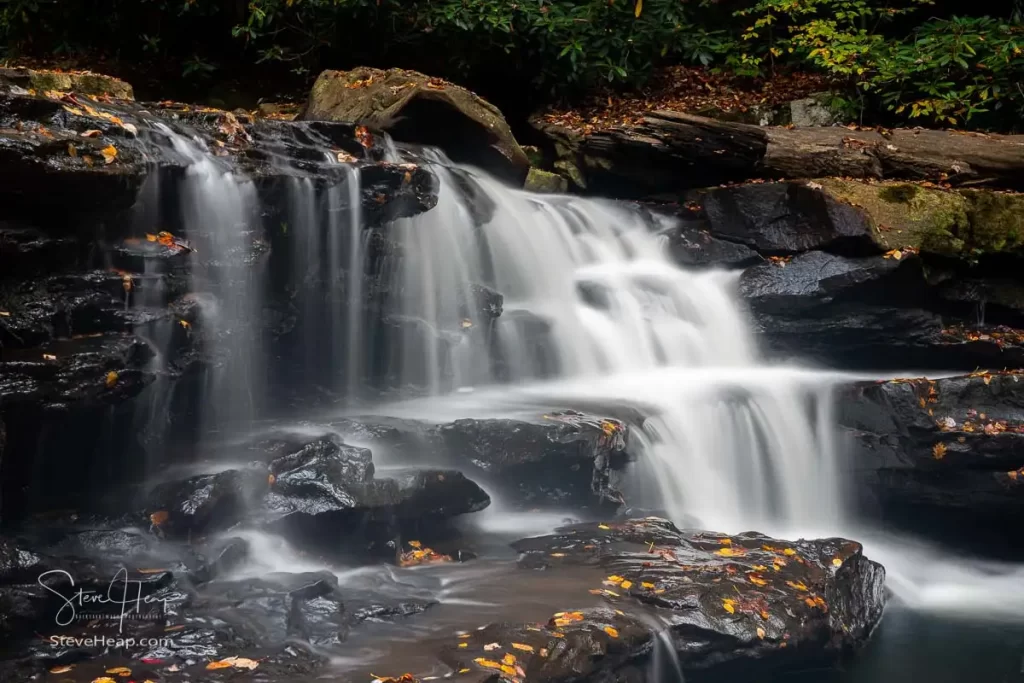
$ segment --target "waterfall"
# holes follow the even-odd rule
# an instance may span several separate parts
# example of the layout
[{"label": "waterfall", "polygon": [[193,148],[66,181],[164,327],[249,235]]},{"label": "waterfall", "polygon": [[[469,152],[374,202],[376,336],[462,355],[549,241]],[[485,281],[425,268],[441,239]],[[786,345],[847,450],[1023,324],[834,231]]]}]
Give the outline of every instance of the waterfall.
[{"label": "waterfall", "polygon": [[[623,203],[561,196],[542,196],[514,190],[474,170],[456,167],[434,151],[428,158],[442,183],[438,207],[398,225],[398,239],[414,255],[398,271],[402,315],[420,317],[428,329],[437,331],[428,344],[404,357],[408,381],[425,375],[434,394],[446,387],[482,387],[501,383],[568,404],[601,398],[605,405],[641,405],[647,416],[636,441],[642,450],[636,473],[648,485],[643,506],[663,508],[679,523],[731,531],[791,526],[808,519],[836,519],[839,499],[829,445],[831,431],[829,376],[796,369],[766,367],[759,358],[734,291],[737,275],[720,271],[688,271],[671,263],[658,236],[660,218]],[[503,294],[503,313],[496,319],[491,336],[474,334],[481,320],[463,321],[481,286]],[[458,336],[443,367],[436,362],[446,332]],[[439,375],[441,367],[451,368],[448,378]]]}]

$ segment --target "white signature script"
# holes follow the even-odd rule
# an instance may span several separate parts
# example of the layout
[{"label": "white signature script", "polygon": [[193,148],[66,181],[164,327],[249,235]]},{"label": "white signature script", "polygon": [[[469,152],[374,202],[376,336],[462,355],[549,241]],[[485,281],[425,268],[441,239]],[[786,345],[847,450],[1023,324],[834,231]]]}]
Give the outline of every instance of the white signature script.
[{"label": "white signature script", "polygon": [[58,626],[67,626],[77,618],[77,608],[93,606],[120,605],[119,626],[119,634],[123,629],[125,617],[132,614],[141,614],[141,606],[167,602],[165,599],[142,595],[142,581],[129,581],[127,570],[122,568],[116,572],[105,593],[80,588],[68,595],[44,582],[45,578],[55,575],[62,575],[67,577],[71,589],[75,587],[74,577],[65,570],[50,570],[40,575],[37,580],[42,587],[61,598],[64,602],[58,611],[55,620]]}]

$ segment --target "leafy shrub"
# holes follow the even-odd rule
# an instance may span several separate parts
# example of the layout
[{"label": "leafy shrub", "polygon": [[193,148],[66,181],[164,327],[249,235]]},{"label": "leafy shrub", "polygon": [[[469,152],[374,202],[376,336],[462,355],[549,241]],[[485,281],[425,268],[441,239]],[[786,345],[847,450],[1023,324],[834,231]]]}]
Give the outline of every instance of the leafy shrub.
[{"label": "leafy shrub", "polygon": [[917,29],[911,39],[904,42],[880,45],[873,52],[873,69],[870,78],[861,82],[862,89],[876,93],[889,111],[912,118],[960,124],[977,119],[998,125],[1001,121],[1019,123],[1024,114],[1024,26],[986,17],[953,19],[930,21]]}]

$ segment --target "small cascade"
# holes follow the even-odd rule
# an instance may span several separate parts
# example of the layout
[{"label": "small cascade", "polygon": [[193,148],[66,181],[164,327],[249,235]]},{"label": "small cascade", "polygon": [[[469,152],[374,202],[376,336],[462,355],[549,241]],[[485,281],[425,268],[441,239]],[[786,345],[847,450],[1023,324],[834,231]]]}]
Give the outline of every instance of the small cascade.
[{"label": "small cascade", "polygon": [[[410,255],[392,275],[403,295],[397,309],[404,320],[416,320],[418,338],[404,337],[401,373],[406,383],[424,382],[430,394],[460,387],[514,384],[542,399],[576,402],[601,399],[605,405],[638,405],[648,417],[639,434],[638,478],[649,484],[644,505],[660,504],[676,521],[728,531],[783,526],[809,518],[837,518],[838,499],[829,447],[831,427],[829,377],[794,369],[765,367],[759,360],[741,309],[734,300],[735,274],[717,271],[688,271],[671,264],[658,237],[660,219],[626,204],[561,196],[542,196],[511,189],[477,171],[454,166],[436,151],[425,153],[442,184],[437,208],[395,226],[396,239]],[[480,306],[480,291],[497,291],[503,296],[501,315],[490,320]]]},{"label": "small cascade", "polygon": [[186,163],[184,177],[177,186],[181,224],[193,241],[191,272],[193,292],[209,294],[197,298],[202,325],[216,353],[217,370],[212,374],[205,390],[204,417],[211,426],[244,425],[256,418],[266,390],[265,367],[259,332],[252,327],[262,314],[262,278],[257,269],[248,267],[259,225],[257,193],[253,183],[221,166],[203,145],[172,130],[164,124],[156,124],[174,152]]}]

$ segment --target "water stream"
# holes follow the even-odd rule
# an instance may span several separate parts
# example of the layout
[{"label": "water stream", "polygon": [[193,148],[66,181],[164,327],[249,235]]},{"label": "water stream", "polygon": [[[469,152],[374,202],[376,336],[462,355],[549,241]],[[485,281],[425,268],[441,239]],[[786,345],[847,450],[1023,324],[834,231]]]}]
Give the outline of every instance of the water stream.
[{"label": "water stream", "polygon": [[[391,296],[380,303],[401,332],[397,372],[400,385],[421,384],[428,397],[375,407],[376,414],[434,420],[554,405],[598,404],[630,407],[645,416],[634,437],[639,456],[629,475],[628,497],[649,509],[664,509],[677,524],[731,532],[754,530],[789,536],[846,535],[865,542],[867,555],[886,564],[891,590],[910,613],[941,613],[969,619],[1024,620],[1024,571],[1020,567],[966,561],[920,543],[864,528],[845,511],[830,388],[849,375],[767,364],[760,359],[735,292],[735,273],[685,270],[671,263],[657,234],[663,220],[617,203],[560,196],[538,196],[509,188],[475,170],[454,166],[435,150],[422,154],[442,183],[437,208],[391,225],[389,234],[410,257],[390,264]],[[293,257],[328,272],[326,299],[335,316],[303,331],[305,352],[329,359],[327,384],[352,398],[368,359],[362,308],[366,250],[357,208],[342,216],[337,206],[358,207],[358,178],[321,194],[299,179],[291,186],[290,226],[301,246]],[[334,569],[350,585],[371,582],[403,594],[427,594],[443,603],[431,628],[446,628],[463,619],[467,608],[481,621],[490,615],[485,594],[499,576],[507,583],[508,550],[464,567],[397,573],[392,568]],[[174,147],[192,162],[181,203],[188,224],[207,227],[211,257],[241,247],[240,236],[258,206],[247,182],[220,171],[202,149],[177,138]],[[245,422],[259,409],[261,352],[254,336],[222,334],[217,342],[233,361],[208,389],[206,403],[226,412],[218,421]],[[553,513],[511,515],[497,498],[492,508],[465,523],[497,541],[559,526],[565,516]],[[244,322],[260,305],[259,283],[240,275],[212,318],[226,325]],[[259,563],[244,570],[253,573],[311,568],[281,540],[259,535]],[[670,646],[654,657],[652,680],[679,680]],[[502,315],[488,317],[487,289],[504,295]],[[213,274],[198,261],[193,270],[198,292]],[[550,593],[542,592],[522,612],[548,606]],[[366,643],[361,662],[385,656]],[[343,407],[322,417],[344,416]],[[502,592],[528,589],[506,584]]]}]

